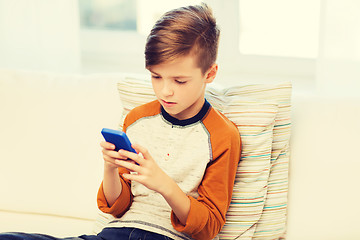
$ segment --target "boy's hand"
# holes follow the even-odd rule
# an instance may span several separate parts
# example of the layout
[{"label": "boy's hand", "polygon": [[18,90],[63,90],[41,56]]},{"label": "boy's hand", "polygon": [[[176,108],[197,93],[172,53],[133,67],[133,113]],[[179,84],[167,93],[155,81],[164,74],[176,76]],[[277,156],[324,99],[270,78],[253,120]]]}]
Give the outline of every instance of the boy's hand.
[{"label": "boy's hand", "polygon": [[[137,154],[123,150],[119,150],[119,155],[123,156],[123,159],[115,159],[115,164],[116,164],[127,169],[131,172],[137,172],[137,174],[123,174],[123,178],[124,177],[132,181],[135,181],[140,183],[151,190],[153,190],[162,194],[169,190],[169,184],[172,180],[157,164],[147,150],[143,147],[137,144],[133,144],[132,147],[140,154]],[[133,162],[125,160],[128,158],[134,161]]]},{"label": "boy's hand", "polygon": [[124,160],[128,159],[126,158],[128,157],[123,156],[118,152],[114,151],[115,147],[114,144],[107,142],[104,141],[100,143],[100,146],[103,148],[102,151],[104,162],[104,167],[109,170],[116,169],[119,167],[115,162],[115,161],[119,159]]},{"label": "boy's hand", "polygon": [[119,150],[119,154],[127,159],[131,159],[133,162],[126,160],[115,160],[115,164],[116,164],[127,169],[131,172],[137,172],[137,174],[123,174],[123,178],[124,177],[132,181],[135,181],[140,183],[149,189],[157,192],[161,194],[168,203],[182,224],[185,225],[190,209],[190,199],[186,195],[179,187],[157,164],[146,149],[139,145],[132,145],[132,147],[139,153],[137,154],[123,150]]}]

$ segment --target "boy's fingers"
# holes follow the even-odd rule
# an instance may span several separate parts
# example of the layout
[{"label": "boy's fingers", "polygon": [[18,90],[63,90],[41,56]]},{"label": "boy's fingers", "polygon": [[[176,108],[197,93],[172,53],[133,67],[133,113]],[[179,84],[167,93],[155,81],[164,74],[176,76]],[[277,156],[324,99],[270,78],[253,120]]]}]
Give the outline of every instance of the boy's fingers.
[{"label": "boy's fingers", "polygon": [[105,155],[114,159],[123,159],[123,160],[127,159],[127,157],[122,155],[122,154],[113,150],[109,150],[105,148],[103,148],[102,151],[103,155],[105,156]]},{"label": "boy's fingers", "polygon": [[116,160],[115,163],[116,164],[119,166],[123,167],[129,170],[130,171],[134,172],[138,172],[141,171],[141,167],[132,161]]},{"label": "boy's fingers", "polygon": [[114,150],[115,148],[114,144],[108,142],[102,141],[100,144],[101,147],[106,148],[104,149]]},{"label": "boy's fingers", "polygon": [[144,160],[141,156],[141,155],[131,152],[124,150],[119,150],[119,153],[120,155],[130,159],[137,163],[137,164],[142,165]]},{"label": "boy's fingers", "polygon": [[151,156],[147,149],[138,144],[133,144],[132,146],[135,150],[143,155],[144,159],[150,159],[151,157]]},{"label": "boy's fingers", "polygon": [[105,155],[103,157],[104,161],[108,163],[115,164],[115,160],[117,160],[109,156]]},{"label": "boy's fingers", "polygon": [[127,179],[133,181],[141,182],[142,176],[137,174],[132,174],[124,173],[122,176]]}]

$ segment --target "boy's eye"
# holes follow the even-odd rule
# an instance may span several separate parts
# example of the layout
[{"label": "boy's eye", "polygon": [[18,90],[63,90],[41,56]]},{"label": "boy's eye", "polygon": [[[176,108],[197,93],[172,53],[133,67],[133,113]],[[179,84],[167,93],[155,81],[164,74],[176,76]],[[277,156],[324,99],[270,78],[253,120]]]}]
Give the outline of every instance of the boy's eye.
[{"label": "boy's eye", "polygon": [[160,79],[161,77],[160,76],[152,75],[151,77],[155,79]]},{"label": "boy's eye", "polygon": [[176,83],[181,84],[185,84],[186,82],[187,81],[183,81],[175,80]]}]

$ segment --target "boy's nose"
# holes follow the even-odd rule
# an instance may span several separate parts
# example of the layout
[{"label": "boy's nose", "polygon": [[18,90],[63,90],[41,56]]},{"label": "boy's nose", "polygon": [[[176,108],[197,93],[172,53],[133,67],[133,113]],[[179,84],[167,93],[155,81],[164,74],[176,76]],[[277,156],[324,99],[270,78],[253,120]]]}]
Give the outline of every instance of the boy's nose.
[{"label": "boy's nose", "polygon": [[167,84],[165,83],[162,88],[162,92],[164,96],[172,96],[174,93],[173,88],[172,90],[171,84]]}]

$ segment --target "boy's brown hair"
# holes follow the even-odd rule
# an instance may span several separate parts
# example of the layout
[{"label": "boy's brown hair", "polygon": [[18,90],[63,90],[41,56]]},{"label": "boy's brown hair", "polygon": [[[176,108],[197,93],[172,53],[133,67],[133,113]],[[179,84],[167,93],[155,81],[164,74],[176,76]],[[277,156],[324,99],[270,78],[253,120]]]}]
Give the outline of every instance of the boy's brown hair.
[{"label": "boy's brown hair", "polygon": [[212,10],[204,3],[200,5],[177,8],[166,13],[156,22],[147,39],[145,50],[145,62],[146,68],[176,59],[176,58],[192,54],[197,58],[196,60],[198,65],[201,69],[203,74],[215,63],[217,56],[218,43],[220,32],[216,24],[216,21],[212,13]]}]

